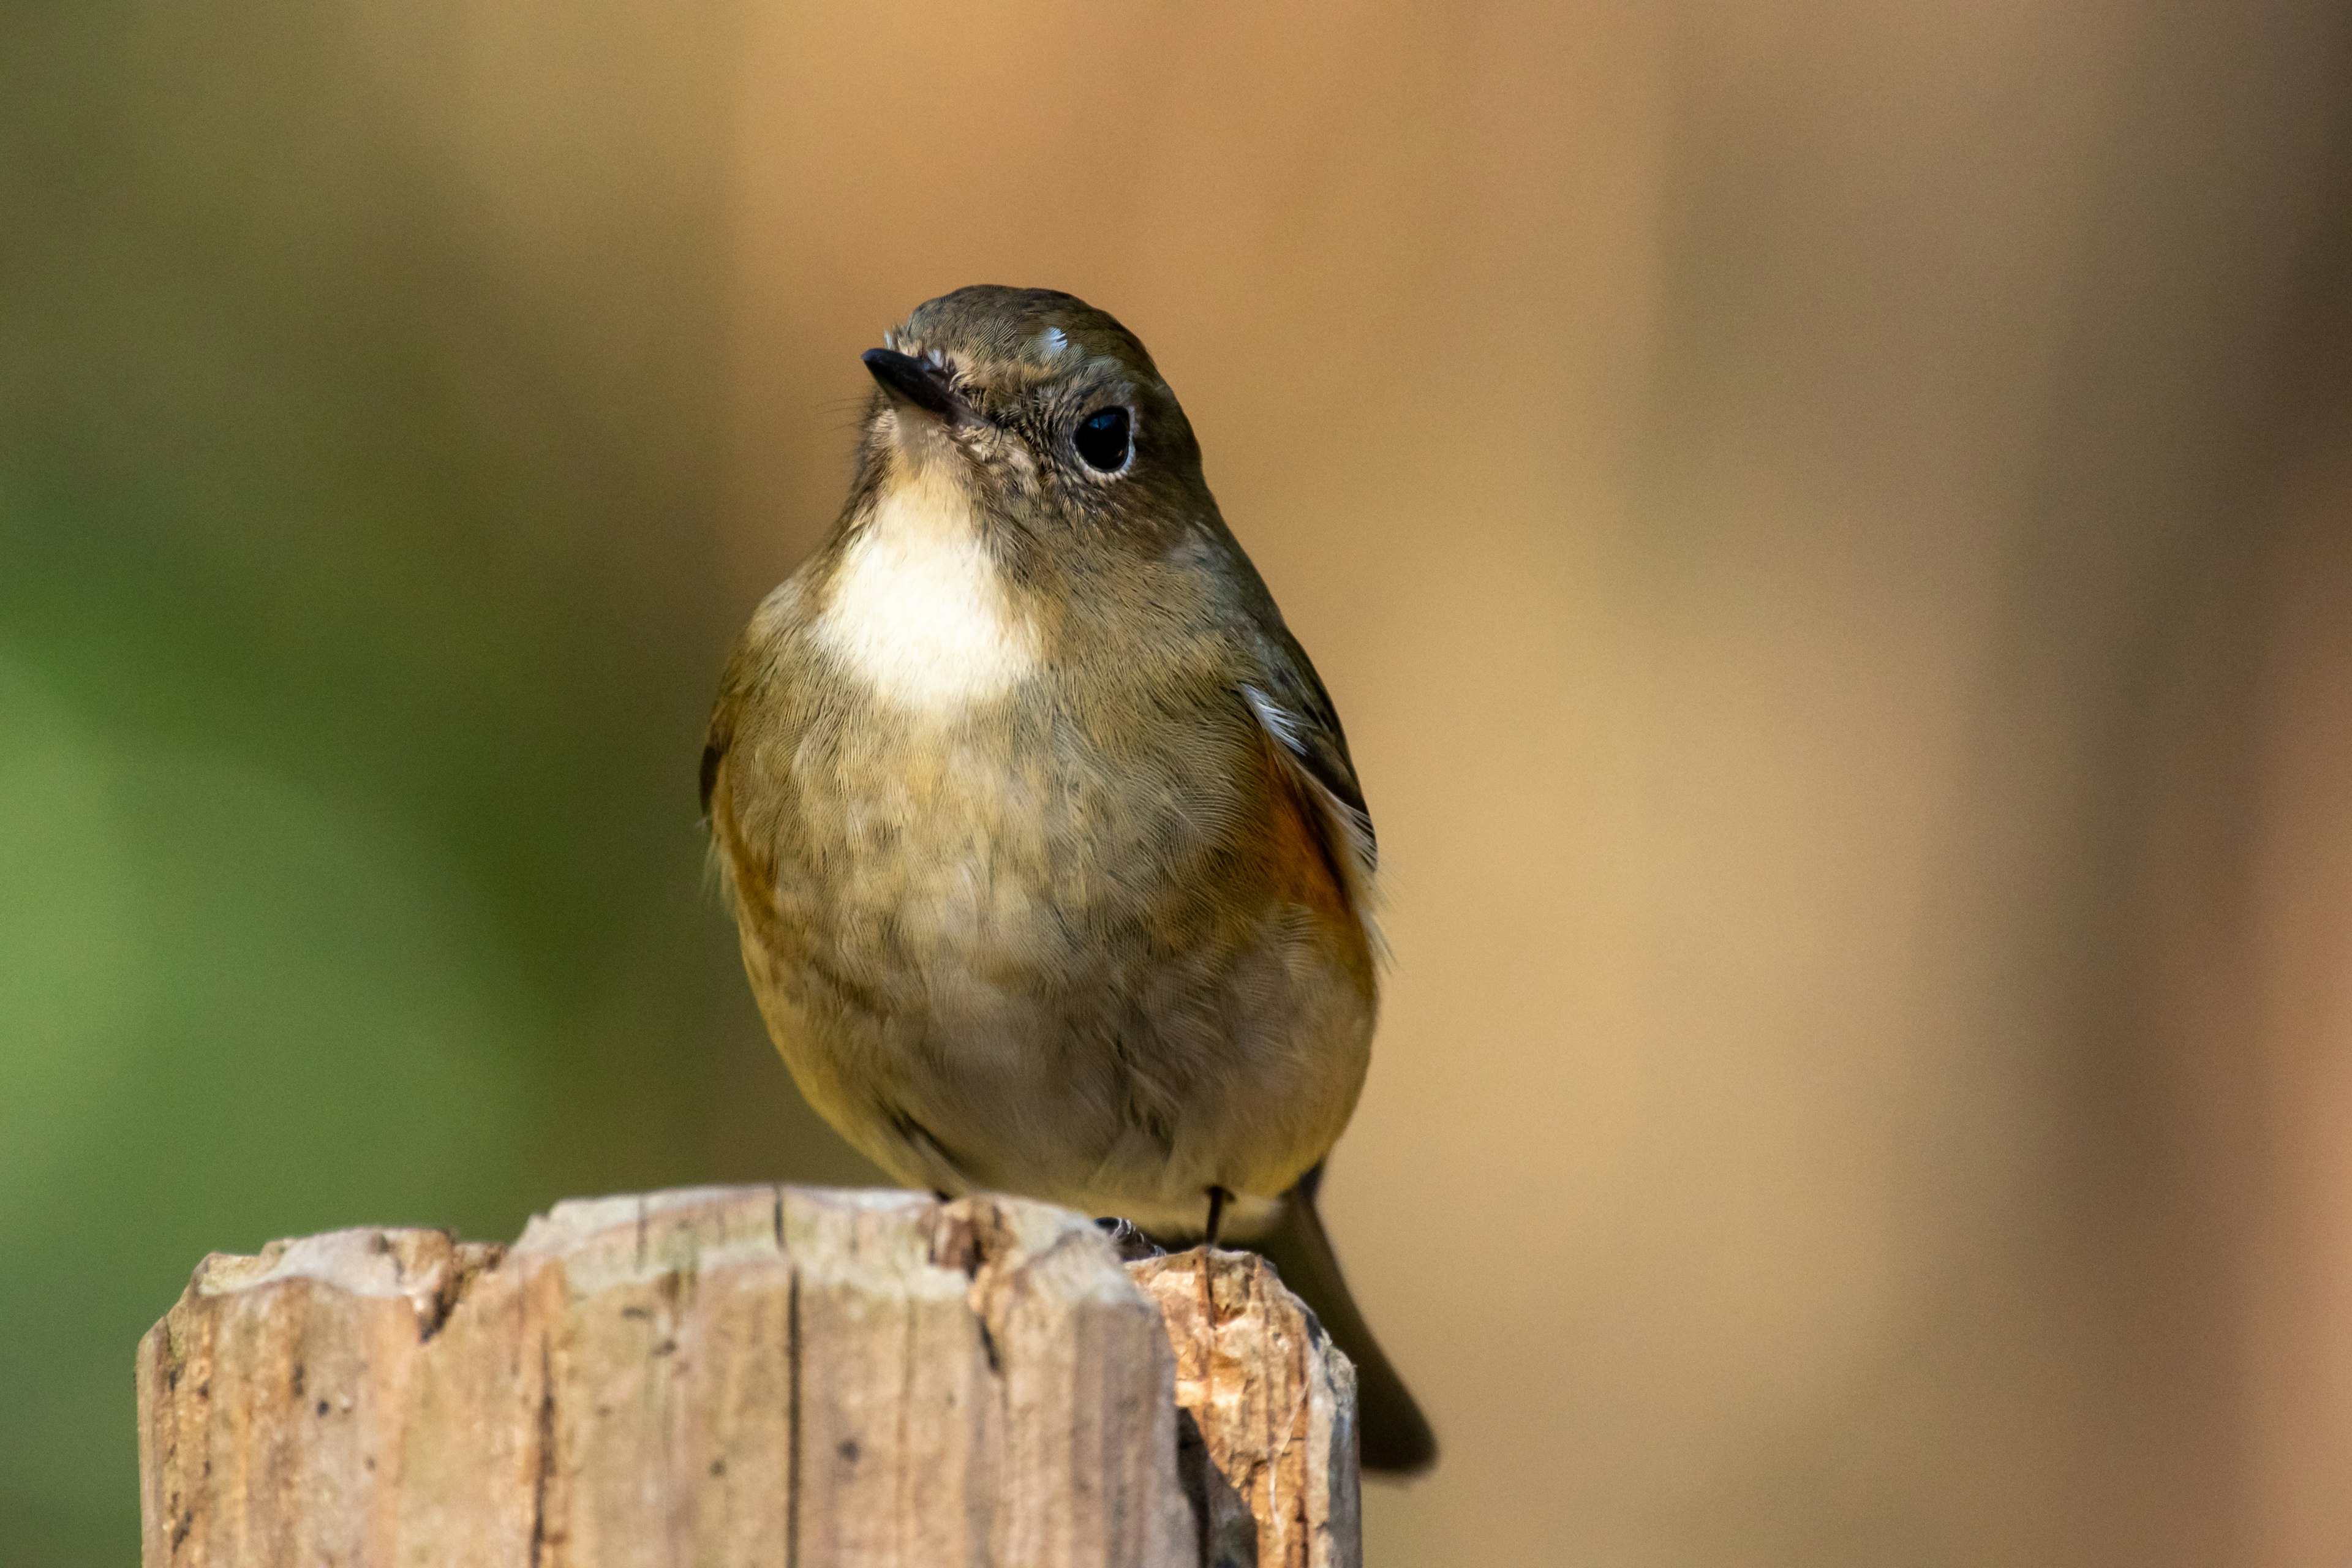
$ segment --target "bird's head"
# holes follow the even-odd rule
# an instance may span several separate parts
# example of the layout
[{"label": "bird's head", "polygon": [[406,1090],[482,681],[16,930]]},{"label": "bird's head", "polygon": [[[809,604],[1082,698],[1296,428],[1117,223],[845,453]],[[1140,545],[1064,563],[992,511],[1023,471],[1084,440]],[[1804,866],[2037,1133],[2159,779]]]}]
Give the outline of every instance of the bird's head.
[{"label": "bird's head", "polygon": [[1073,531],[1095,540],[1154,538],[1200,512],[1206,498],[1197,443],[1183,412],[1139,341],[1111,316],[1070,295],[1050,290],[974,285],[927,301],[862,358],[878,386],[866,416],[858,490],[872,499],[924,497],[930,505],[962,505],[990,522],[1028,532],[1043,544]]}]

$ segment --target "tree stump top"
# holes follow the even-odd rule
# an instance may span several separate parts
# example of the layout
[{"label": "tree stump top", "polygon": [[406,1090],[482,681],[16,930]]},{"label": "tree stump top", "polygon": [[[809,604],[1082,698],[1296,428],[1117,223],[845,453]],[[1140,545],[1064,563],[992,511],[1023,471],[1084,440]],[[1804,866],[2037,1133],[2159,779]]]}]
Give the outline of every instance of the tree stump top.
[{"label": "tree stump top", "polygon": [[1360,1559],[1352,1369],[1259,1258],[1206,1249],[1126,1264],[1087,1217],[1024,1200],[759,1186],[565,1201],[505,1248],[424,1229],[356,1229],[272,1244],[254,1257],[210,1256],[138,1352],[142,1506],[147,1568],[268,1563],[565,1565],[637,1564],[1352,1564]]}]

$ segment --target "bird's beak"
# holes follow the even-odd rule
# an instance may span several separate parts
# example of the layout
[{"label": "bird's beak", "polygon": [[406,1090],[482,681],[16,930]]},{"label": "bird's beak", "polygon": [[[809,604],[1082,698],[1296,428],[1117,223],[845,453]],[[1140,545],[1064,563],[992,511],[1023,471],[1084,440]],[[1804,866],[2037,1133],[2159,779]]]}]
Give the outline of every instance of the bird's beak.
[{"label": "bird's beak", "polygon": [[877,382],[898,406],[918,408],[950,425],[975,421],[979,416],[971,406],[953,387],[946,372],[929,362],[888,349],[877,348],[866,351],[861,359]]}]

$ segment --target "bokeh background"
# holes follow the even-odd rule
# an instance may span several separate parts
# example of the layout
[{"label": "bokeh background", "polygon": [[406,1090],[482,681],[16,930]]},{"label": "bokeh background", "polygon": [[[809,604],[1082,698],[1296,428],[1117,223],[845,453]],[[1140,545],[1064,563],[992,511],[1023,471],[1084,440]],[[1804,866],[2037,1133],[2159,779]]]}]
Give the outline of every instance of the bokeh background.
[{"label": "bokeh background", "polygon": [[119,1565],[136,1552],[131,1349],[203,1253],[356,1222],[436,1223],[498,1238],[563,1194],[707,1181],[870,1177],[801,1106],[761,1037],[704,869],[692,788],[702,717],[729,637],[832,519],[869,345],[919,300],[981,279],[1072,289],[1138,329],[1190,407],[1219,494],[1343,710],[1382,835],[1396,960],[1371,1084],[1326,1190],[1360,1291],[1447,1440],[1438,1472],[1367,1499],[1373,1563],[2315,1565],[2352,1561],[2352,60],[2342,6],[2292,0],[1786,0],[1418,6],[466,0],[9,0],[0,6],[0,1563]]}]

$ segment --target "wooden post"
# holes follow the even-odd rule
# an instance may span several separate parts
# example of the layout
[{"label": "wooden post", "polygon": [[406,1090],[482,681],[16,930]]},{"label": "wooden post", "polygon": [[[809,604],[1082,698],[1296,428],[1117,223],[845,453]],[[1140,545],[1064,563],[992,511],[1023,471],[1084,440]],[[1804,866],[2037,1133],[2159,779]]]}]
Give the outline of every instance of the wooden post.
[{"label": "wooden post", "polygon": [[1202,1250],[1124,1265],[1087,1218],[1023,1200],[756,1186],[567,1202],[532,1222],[511,1249],[423,1230],[351,1230],[271,1245],[257,1257],[207,1257],[179,1302],[140,1342],[137,1375],[146,1567],[614,1568],[621,1564],[1196,1568],[1351,1568],[1360,1562],[1352,1368],[1255,1257]]}]

